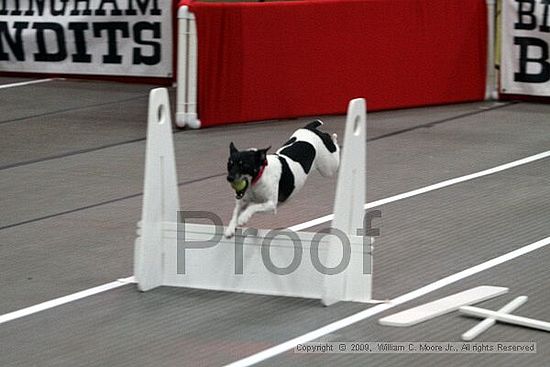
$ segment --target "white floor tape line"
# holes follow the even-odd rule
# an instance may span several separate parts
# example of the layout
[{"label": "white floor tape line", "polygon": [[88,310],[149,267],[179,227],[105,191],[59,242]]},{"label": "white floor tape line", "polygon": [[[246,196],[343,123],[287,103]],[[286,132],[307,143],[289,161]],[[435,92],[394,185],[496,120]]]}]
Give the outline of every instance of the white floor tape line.
[{"label": "white floor tape line", "polygon": [[31,81],[20,82],[8,84],[0,85],[0,89],[4,89],[16,87],[25,86],[29,85],[43,83],[58,80],[65,80],[62,78],[46,78],[48,79],[29,80]]},{"label": "white floor tape line", "polygon": [[[370,203],[366,203],[364,207],[365,210],[378,207],[387,204],[416,196],[433,191],[492,174],[493,174],[550,157],[550,151],[546,151],[541,153],[491,168],[474,173],[447,180],[431,185],[375,201]],[[333,213],[310,221],[287,228],[290,230],[297,231],[315,226],[329,221],[333,219]]]},{"label": "white floor tape line", "polygon": [[451,284],[521,256],[542,248],[550,244],[550,236],[543,239],[472,267],[455,274],[446,277],[440,280],[395,298],[387,303],[378,305],[352,315],[305,334],[255,354],[227,365],[224,367],[244,367],[251,366],[293,349],[299,344],[310,342],[328,334],[332,333],[381,313],[387,310],[409,301],[420,297]]},{"label": "white floor tape line", "polygon": [[132,276],[127,278],[119,279],[115,281],[75,293],[48,301],[13,312],[2,315],[0,315],[0,324],[2,324],[17,319],[52,308],[91,296],[100,293],[120,287],[129,284],[134,283],[134,277]]},{"label": "white floor tape line", "polygon": [[[438,189],[476,178],[502,171],[540,160],[545,158],[550,157],[550,151],[546,151],[541,153],[518,160],[489,169],[450,180],[445,181],[432,185],[383,199],[370,203],[365,203],[365,209],[376,207],[393,202]],[[56,300],[49,301],[4,315],[0,315],[0,324],[11,320],[29,315],[59,305],[71,302],[71,297],[77,294],[86,294],[86,292],[103,287],[107,287],[104,291],[115,288],[110,288],[108,287],[114,283],[120,284],[120,282],[116,281],[107,284],[60,298],[61,299],[68,299],[68,301],[57,304],[47,308],[37,307],[39,306]],[[332,220],[333,214],[289,227],[288,230],[296,231],[312,227],[316,225]],[[391,306],[392,303],[387,303],[365,310],[364,312],[370,311],[374,309],[375,314],[395,306]],[[517,250],[527,249],[526,254],[534,250],[529,250],[532,246],[538,244],[540,241]],[[20,316],[3,321],[6,316],[12,314],[19,315],[18,312],[21,312]],[[523,255],[524,253],[519,254],[521,255],[513,256],[510,259]],[[88,295],[90,295],[101,293],[96,291]],[[331,332],[331,331],[319,335],[319,337]],[[75,299],[80,299],[88,296],[87,295],[83,296]],[[373,316],[367,314],[366,318]],[[284,349],[281,353],[289,349]],[[418,296],[411,298],[412,299],[417,298]],[[544,239],[549,241],[550,238]],[[358,321],[362,320],[360,317]],[[133,277],[125,278],[130,279]],[[412,292],[407,294],[408,295],[414,292]],[[314,338],[308,340],[314,340]],[[399,296],[396,300],[400,298]],[[33,310],[33,312],[28,311]],[[290,349],[294,347],[293,345]]]}]

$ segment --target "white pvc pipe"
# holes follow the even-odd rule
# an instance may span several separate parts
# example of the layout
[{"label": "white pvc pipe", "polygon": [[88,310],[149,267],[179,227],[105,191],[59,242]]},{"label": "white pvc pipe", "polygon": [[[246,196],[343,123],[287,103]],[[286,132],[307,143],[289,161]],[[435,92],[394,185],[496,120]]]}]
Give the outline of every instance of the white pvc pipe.
[{"label": "white pvc pipe", "polygon": [[496,80],[497,76],[495,64],[495,35],[496,37],[495,28],[496,6],[496,0],[486,0],[488,21],[487,46],[487,71],[486,82],[485,99],[487,100],[498,99],[498,93],[496,89]]},{"label": "white pvc pipe", "polygon": [[550,331],[550,322],[547,322],[530,318],[512,315],[496,311],[487,310],[482,308],[475,307],[469,306],[463,306],[458,310],[462,313],[474,316],[488,318],[486,317],[492,318],[498,321],[506,323],[513,324],[546,331]]},{"label": "white pvc pipe", "polygon": [[187,48],[188,44],[187,39],[187,22],[188,6],[181,6],[178,11],[178,47],[177,70],[176,110],[176,125],[183,128],[185,124],[183,117],[186,111],[187,87],[186,89],[187,81]]},{"label": "white pvc pipe", "polygon": [[188,124],[193,128],[200,128],[200,122],[197,117],[197,50],[197,39],[196,22],[193,14],[189,13],[190,20],[189,23],[189,57],[188,61],[189,65],[188,80],[188,113],[190,117]]},{"label": "white pvc pipe", "polygon": [[[497,322],[494,318],[487,318],[469,330],[462,334],[462,339],[466,341],[470,341],[484,332]],[[521,296],[516,298],[497,311],[503,313],[508,313],[508,314],[512,312],[522,305],[528,300],[528,296]]]},{"label": "white pvc pipe", "polygon": [[197,43],[196,24],[194,16],[189,10],[188,6],[181,6],[178,11],[178,60],[177,67],[178,71],[177,82],[176,113],[176,125],[180,127],[188,126],[192,128],[200,128],[200,122],[197,115]]}]

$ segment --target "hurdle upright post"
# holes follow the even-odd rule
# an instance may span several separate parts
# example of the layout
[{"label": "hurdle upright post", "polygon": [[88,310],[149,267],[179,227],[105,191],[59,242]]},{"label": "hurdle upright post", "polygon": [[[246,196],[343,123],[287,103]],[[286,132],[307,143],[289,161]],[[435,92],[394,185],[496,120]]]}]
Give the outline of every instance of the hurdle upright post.
[{"label": "hurdle upright post", "polygon": [[166,222],[177,222],[177,213],[179,209],[179,200],[172,131],[172,126],[168,93],[166,88],[157,88],[150,91],[146,148],[144,185],[141,226],[140,232],[141,236],[136,239],[134,264],[136,281],[140,290],[145,291],[163,284],[164,261],[163,228]]},{"label": "hurdle upright post", "polygon": [[[350,101],[347,113],[344,139],[338,176],[334,205],[334,218],[331,226],[350,237],[359,235],[357,231],[363,228],[364,207],[366,192],[366,102],[362,97]],[[372,269],[372,264],[363,265],[363,261],[371,261],[371,256],[359,258],[352,253],[350,259],[349,268],[337,274],[325,275],[325,285],[322,303],[327,306],[342,300],[346,300],[350,294],[358,295],[366,301],[371,299],[371,286],[370,282],[357,281],[357,274],[365,269]],[[327,253],[327,263],[341,256],[339,252],[341,245],[335,243]],[[370,247],[372,239],[365,236],[364,240]]]}]

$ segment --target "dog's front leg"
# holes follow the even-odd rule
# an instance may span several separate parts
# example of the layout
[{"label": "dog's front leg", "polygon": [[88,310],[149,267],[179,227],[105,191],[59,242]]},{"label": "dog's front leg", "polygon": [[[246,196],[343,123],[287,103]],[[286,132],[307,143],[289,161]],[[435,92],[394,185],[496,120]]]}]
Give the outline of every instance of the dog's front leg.
[{"label": "dog's front leg", "polygon": [[258,212],[266,212],[271,211],[276,212],[276,201],[272,200],[268,200],[267,202],[261,203],[250,204],[238,217],[237,224],[239,226],[246,224],[250,219],[252,215]]},{"label": "dog's front leg", "polygon": [[234,235],[237,224],[237,222],[243,208],[243,204],[242,200],[236,198],[236,202],[235,207],[233,211],[232,217],[226,229],[224,234],[226,238],[230,238]]}]

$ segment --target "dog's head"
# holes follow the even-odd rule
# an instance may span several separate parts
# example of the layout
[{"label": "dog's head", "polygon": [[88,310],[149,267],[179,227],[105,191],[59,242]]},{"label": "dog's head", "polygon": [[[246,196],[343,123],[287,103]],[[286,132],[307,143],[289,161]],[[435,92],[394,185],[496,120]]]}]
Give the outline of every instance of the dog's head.
[{"label": "dog's head", "polygon": [[233,142],[230,143],[230,153],[227,165],[227,180],[231,183],[237,194],[237,198],[241,198],[254,179],[256,178],[262,169],[266,162],[267,151],[271,148],[261,149],[251,149],[240,151],[236,148]]}]

